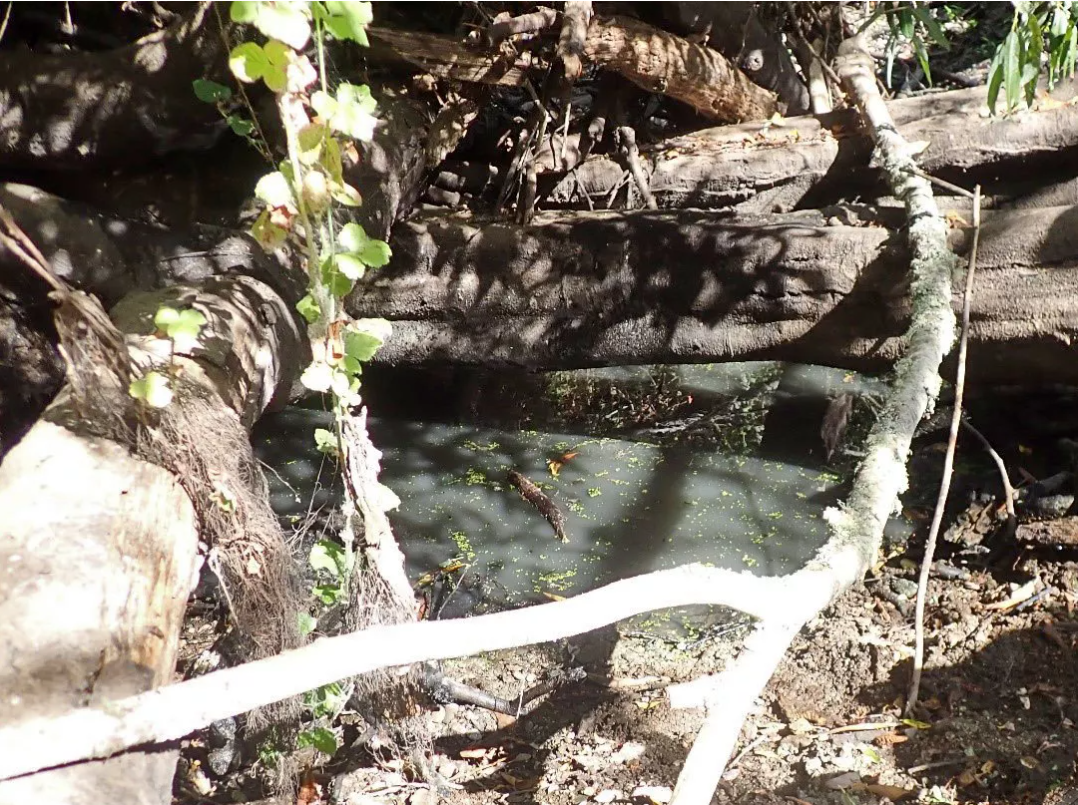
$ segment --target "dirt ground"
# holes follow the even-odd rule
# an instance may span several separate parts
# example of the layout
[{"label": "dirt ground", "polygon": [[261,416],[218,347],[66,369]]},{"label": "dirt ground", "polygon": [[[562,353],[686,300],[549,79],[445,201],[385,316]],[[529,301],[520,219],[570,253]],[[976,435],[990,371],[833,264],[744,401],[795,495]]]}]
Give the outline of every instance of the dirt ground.
[{"label": "dirt ground", "polygon": [[[1002,803],[1078,803],[1074,761],[1078,750],[1075,642],[1078,638],[1074,590],[1078,564],[1025,553],[1010,555],[1007,566],[931,582],[927,666],[917,719],[901,719],[913,635],[910,618],[899,612],[910,604],[916,568],[898,557],[808,625],[799,636],[742,731],[740,743],[714,801],[722,803],[877,803],[891,801]],[[744,623],[666,638],[624,624],[560,643],[445,663],[444,671],[458,680],[510,699],[554,669],[582,665],[589,671],[588,681],[568,684],[513,718],[475,707],[450,704],[425,708],[418,717],[434,737],[431,767],[444,779],[440,791],[420,781],[397,751],[342,751],[332,765],[307,778],[298,795],[275,801],[479,805],[490,803],[666,803],[703,716],[695,710],[672,711],[663,693],[666,685],[721,670],[747,632]],[[225,775],[200,797],[181,786],[178,802],[238,801],[237,780]],[[198,738],[186,752],[187,761],[198,755]],[[1000,575],[1033,581],[1022,584],[999,581]]]}]

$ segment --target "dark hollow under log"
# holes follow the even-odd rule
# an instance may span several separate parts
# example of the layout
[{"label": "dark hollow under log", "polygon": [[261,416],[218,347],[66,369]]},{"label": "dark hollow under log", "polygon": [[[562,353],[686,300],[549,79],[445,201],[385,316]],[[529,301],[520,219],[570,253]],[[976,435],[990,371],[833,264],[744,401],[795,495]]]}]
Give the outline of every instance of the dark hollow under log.
[{"label": "dark hollow under log", "polygon": [[[898,356],[909,313],[907,281],[908,255],[904,236],[876,226],[829,225],[821,214],[808,212],[783,216],[746,216],[684,211],[678,214],[658,212],[543,215],[529,228],[448,217],[422,217],[397,226],[393,239],[394,259],[388,267],[370,275],[349,301],[352,314],[394,319],[394,335],[374,359],[385,364],[448,363],[499,365],[542,369],[624,364],[778,359],[868,370],[885,370]],[[973,310],[970,372],[973,379],[1009,383],[1078,382],[1072,340],[1078,333],[1078,208],[1053,208],[992,213],[983,226]],[[960,254],[965,250],[970,230],[956,228],[951,235]]]}]

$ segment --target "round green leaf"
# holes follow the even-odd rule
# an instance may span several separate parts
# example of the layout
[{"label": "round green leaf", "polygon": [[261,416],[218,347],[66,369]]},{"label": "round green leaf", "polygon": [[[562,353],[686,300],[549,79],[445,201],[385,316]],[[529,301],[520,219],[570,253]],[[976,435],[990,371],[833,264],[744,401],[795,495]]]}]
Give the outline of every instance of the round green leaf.
[{"label": "round green leaf", "polygon": [[358,281],[364,276],[366,269],[365,262],[355,255],[350,253],[338,253],[332,257],[334,268],[346,277],[354,281]]},{"label": "round green leaf", "polygon": [[248,0],[237,0],[231,3],[230,12],[230,17],[232,21],[240,23],[251,23],[256,19],[257,13],[257,8],[261,3]]},{"label": "round green leaf", "polygon": [[254,42],[245,42],[232,50],[229,57],[229,67],[233,74],[241,81],[252,84],[262,78],[269,66],[269,60],[263,48]]},{"label": "round green leaf", "polygon": [[163,408],[169,405],[173,398],[173,393],[169,386],[168,378],[158,372],[152,371],[132,382],[129,387],[129,395],[135,399],[140,400],[153,408]]},{"label": "round green leaf", "polygon": [[178,321],[180,317],[179,311],[171,307],[165,306],[161,306],[155,315],[154,320],[155,327],[163,332],[167,332],[167,328]]},{"label": "round green leaf", "polygon": [[365,232],[361,225],[353,222],[345,225],[338,234],[337,242],[341,249],[348,252],[358,253],[364,248],[370,239]]},{"label": "round green leaf", "polygon": [[276,2],[274,3],[259,3],[254,23],[258,30],[271,39],[279,40],[295,50],[302,50],[310,40],[310,24],[305,12],[307,3],[292,3]]},{"label": "round green leaf", "polygon": [[368,266],[375,268],[382,267],[388,263],[391,257],[391,251],[389,246],[384,241],[378,240],[369,240],[364,246],[359,253],[359,259]]},{"label": "round green leaf", "polygon": [[231,98],[232,92],[229,87],[207,79],[197,79],[192,82],[193,91],[196,97],[203,102],[212,103],[218,103],[227,101]]},{"label": "round green leaf", "polygon": [[233,132],[239,136],[246,137],[250,135],[254,130],[254,123],[250,121],[235,115],[229,115],[226,119],[226,121]]},{"label": "round green leaf", "polygon": [[309,324],[315,323],[321,317],[321,311],[319,306],[312,296],[308,294],[299,301],[296,306],[297,310]]}]

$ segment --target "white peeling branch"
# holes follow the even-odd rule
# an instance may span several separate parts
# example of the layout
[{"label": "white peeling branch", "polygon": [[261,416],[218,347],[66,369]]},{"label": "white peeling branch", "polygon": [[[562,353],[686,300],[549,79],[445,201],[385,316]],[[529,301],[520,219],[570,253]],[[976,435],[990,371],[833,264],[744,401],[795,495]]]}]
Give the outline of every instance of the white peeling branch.
[{"label": "white peeling branch", "polygon": [[705,705],[708,714],[679,778],[671,805],[708,805],[724,771],[749,708],[772,674],[796,632],[840,593],[860,580],[876,558],[887,519],[907,485],[906,462],[916,425],[935,402],[940,387],[939,366],[955,340],[955,319],[951,304],[954,257],[947,245],[947,226],[938,209],[929,185],[914,162],[915,149],[900,136],[875,85],[874,63],[859,37],[845,41],[839,49],[838,72],[850,96],[855,100],[876,145],[874,158],[882,167],[895,196],[903,199],[910,224],[912,317],[907,334],[907,352],[895,367],[895,380],[882,412],[867,438],[865,459],[858,470],[850,498],[842,507],[825,512],[833,534],[809,566],[786,579],[787,587],[804,595],[795,609],[774,621],[763,620],[732,667],[724,673],[671,689],[671,700],[680,706]]},{"label": "white peeling branch", "polygon": [[222,718],[233,716],[347,677],[383,668],[536,644],[587,632],[635,615],[663,608],[696,604],[727,605],[769,621],[780,619],[783,611],[795,606],[782,578],[764,578],[698,565],[690,565],[624,580],[568,600],[475,618],[385,626],[322,640],[296,650],[106,704],[103,708],[82,708],[57,717],[28,720],[17,725],[0,727],[0,780],[67,763],[109,756],[136,745],[177,739]]}]

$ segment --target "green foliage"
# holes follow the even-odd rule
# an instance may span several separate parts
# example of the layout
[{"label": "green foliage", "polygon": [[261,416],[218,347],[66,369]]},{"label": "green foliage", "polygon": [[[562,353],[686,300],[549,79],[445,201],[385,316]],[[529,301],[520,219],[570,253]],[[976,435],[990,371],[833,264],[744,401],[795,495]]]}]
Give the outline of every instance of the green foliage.
[{"label": "green foliage", "polygon": [[173,393],[170,387],[168,378],[164,375],[155,371],[151,371],[129,384],[129,396],[154,408],[165,408],[172,402]]},{"label": "green foliage", "polygon": [[357,86],[343,82],[338,88],[335,97],[326,92],[318,91],[311,96],[311,107],[325,120],[334,131],[361,141],[369,141],[373,136],[376,119],[374,115],[377,105],[367,85]]},{"label": "green foliage", "polygon": [[870,19],[862,27],[862,31],[881,17],[885,17],[889,30],[886,48],[886,82],[888,87],[892,87],[892,78],[894,59],[903,43],[909,42],[930,85],[932,80],[927,48],[926,39],[946,50],[950,47],[946,34],[925,3],[912,2],[902,3],[879,3]]},{"label": "green foliage", "polygon": [[173,352],[188,353],[198,345],[198,337],[207,320],[201,312],[193,309],[186,309],[181,311],[163,305],[158,311],[154,319],[155,327],[172,341]]},{"label": "green foliage", "polygon": [[230,88],[224,85],[205,79],[198,79],[192,82],[193,89],[196,96],[199,100],[208,103],[221,103],[229,101],[232,96],[232,92]]},{"label": "green foliage", "polygon": [[1006,112],[1015,111],[1022,103],[1031,104],[1034,99],[1038,80],[1044,71],[1049,90],[1059,81],[1074,74],[1078,42],[1078,9],[1070,2],[1059,0],[1055,2],[1016,2],[1011,29],[997,49],[989,70],[988,89],[988,105],[994,114],[1001,89],[1004,95]]},{"label": "green foliage", "polygon": [[324,727],[314,727],[300,733],[297,737],[297,746],[301,748],[306,747],[312,747],[331,757],[335,754],[338,748],[338,741],[334,731]]},{"label": "green foliage", "polygon": [[[372,238],[354,221],[338,226],[333,215],[341,208],[359,205],[361,195],[345,181],[342,154],[354,151],[346,139],[370,140],[375,132],[377,104],[368,87],[344,83],[330,91],[322,56],[325,37],[367,44],[365,28],[373,19],[369,2],[274,2],[257,0],[231,3],[232,20],[253,25],[268,42],[240,42],[230,53],[229,66],[241,85],[261,81],[275,94],[288,148],[288,158],[257,182],[254,195],[263,205],[251,232],[265,248],[276,248],[290,241],[301,246],[305,257],[309,291],[296,306],[308,324],[314,358],[300,378],[309,390],[331,394],[336,428],[314,430],[318,450],[340,460],[342,426],[352,407],[358,404],[362,363],[369,360],[389,335],[390,324],[383,320],[352,320],[341,303],[368,270],[384,266],[392,256],[388,244]],[[313,546],[307,560],[318,577],[311,594],[320,606],[333,607],[346,600],[355,558],[350,544],[323,538]],[[299,746],[311,746],[330,756],[337,750],[337,735],[317,722],[335,717],[345,703],[339,686],[325,686],[307,696],[316,723],[299,735]],[[373,504],[385,509],[400,502],[389,489],[378,487]],[[201,86],[195,91],[219,104],[226,95],[213,87]],[[308,614],[301,619],[301,629],[308,634],[316,628],[317,619]],[[314,37],[317,66],[303,50]],[[308,89],[317,79],[321,88],[309,94]]]}]

